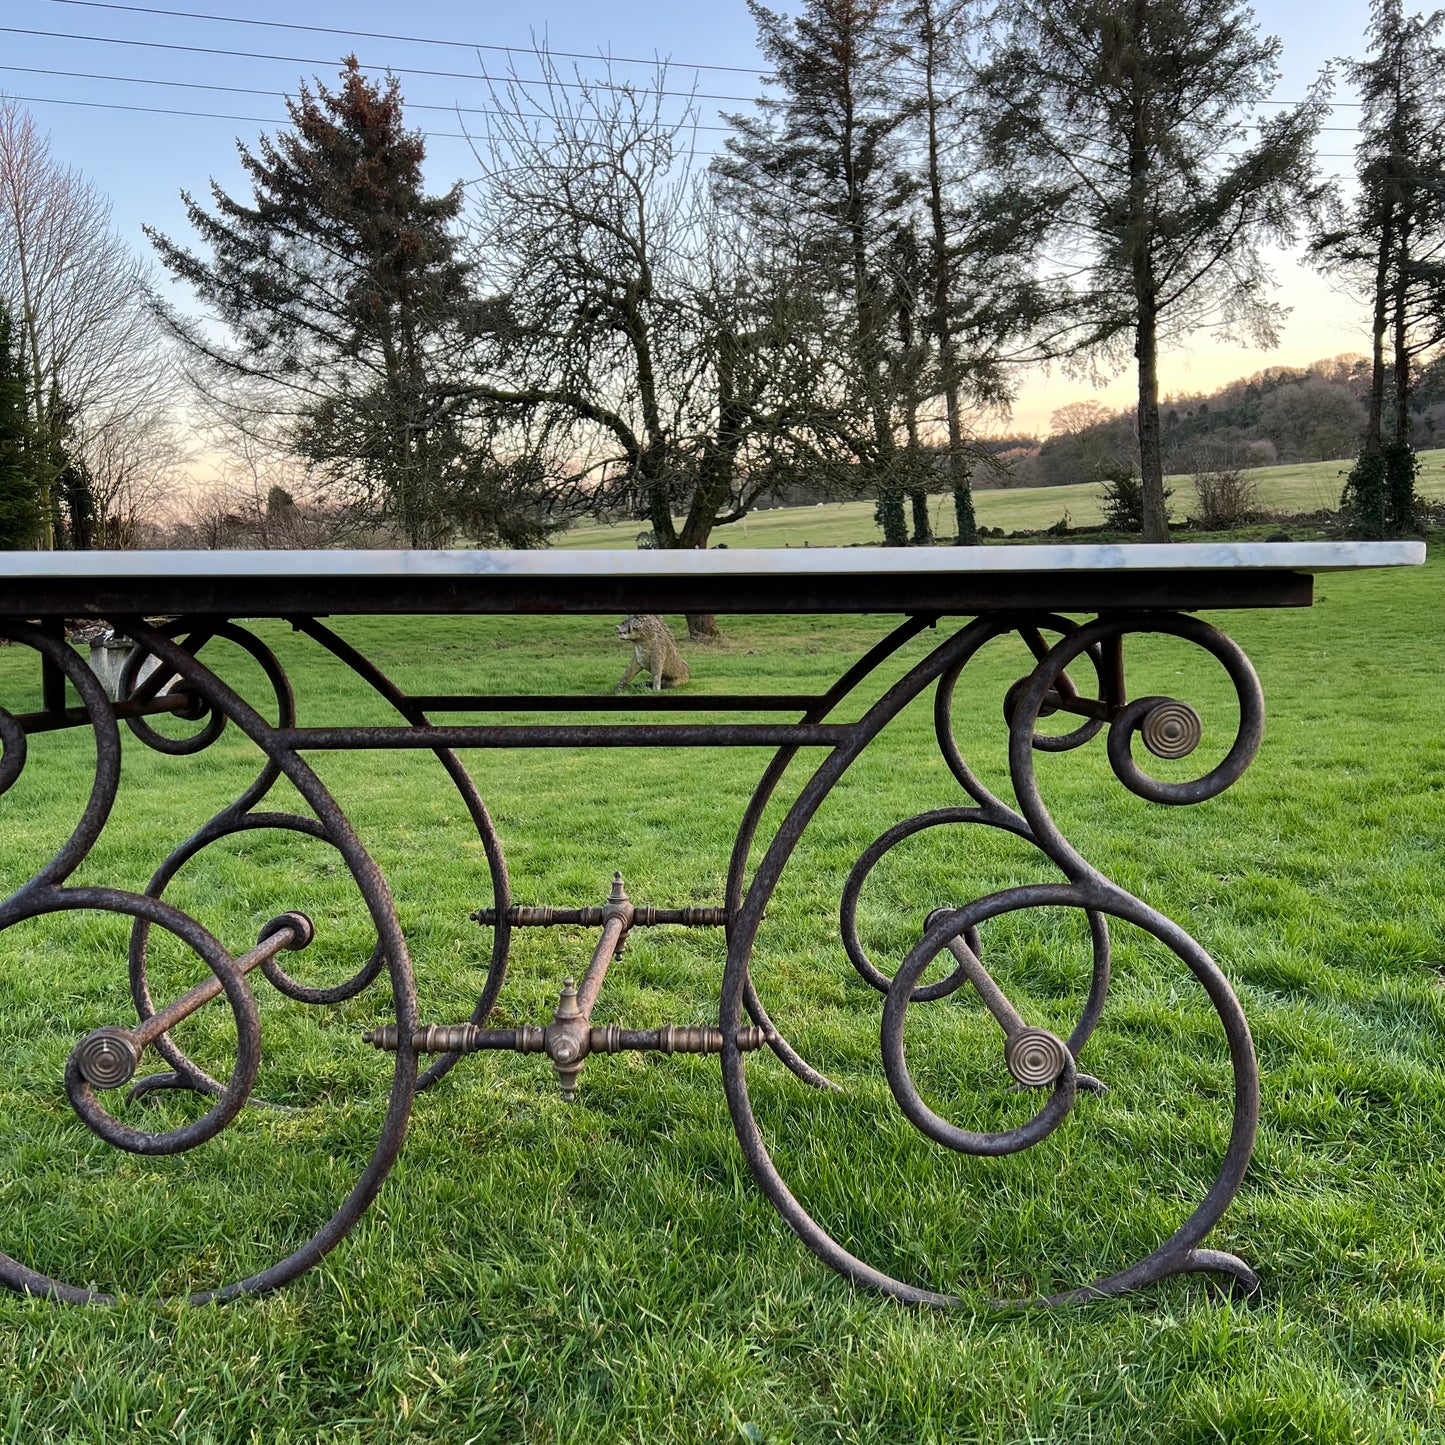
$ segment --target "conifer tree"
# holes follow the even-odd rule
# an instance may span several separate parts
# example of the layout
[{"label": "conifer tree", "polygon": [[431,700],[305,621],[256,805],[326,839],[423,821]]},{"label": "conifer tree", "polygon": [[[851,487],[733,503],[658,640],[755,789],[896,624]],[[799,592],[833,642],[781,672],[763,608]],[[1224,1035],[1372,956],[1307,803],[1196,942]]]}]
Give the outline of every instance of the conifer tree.
[{"label": "conifer tree", "polygon": [[354,56],[345,61],[338,90],[301,85],[298,98],[287,102],[291,128],[237,149],[253,189],[249,200],[234,199],[213,182],[210,210],[185,193],[186,213],[202,244],[195,251],[148,230],[166,270],[189,286],[230,335],[230,344],[216,341],[210,329],[172,314],[170,324],[206,369],[259,383],[290,412],[293,446],[334,481],[347,498],[397,526],[412,545],[434,544],[447,528],[448,492],[466,473],[465,423],[452,383],[466,342],[472,297],[456,226],[462,202],[461,184],[436,197],[423,186],[424,139],[404,126],[402,98],[395,78],[381,85],[364,76]]},{"label": "conifer tree", "polygon": [[980,155],[979,91],[974,53],[992,21],[981,0],[905,0],[893,21],[895,42],[907,76],[906,166],[911,179],[922,245],[918,302],[921,319],[933,346],[933,374],[926,389],[944,402],[946,473],[952,490],[958,542],[970,546],[978,541],[971,480],[976,453],[965,418],[969,412],[1003,407],[1012,399],[1007,363],[1049,355],[1044,322],[1055,289],[1040,278],[1036,265],[1040,216],[1028,196],[994,186]]},{"label": "conifer tree", "polygon": [[1248,109],[1269,96],[1276,77],[1279,42],[1257,35],[1250,10],[1237,0],[1016,0],[1007,37],[984,75],[992,116],[986,135],[989,156],[1018,194],[1032,194],[1057,243],[1056,260],[1073,268],[1077,352],[1116,362],[1131,351],[1136,362],[1145,541],[1168,541],[1160,439],[1158,360],[1161,345],[1211,326],[1271,345],[1281,313],[1267,299],[1269,276],[1260,248],[1293,240],[1301,207],[1316,198],[1312,143],[1323,109],[1319,98],[1259,120]]},{"label": "conifer tree", "polygon": [[891,385],[889,354],[896,318],[888,255],[905,195],[897,183],[898,132],[903,120],[888,0],[809,0],[793,18],[749,0],[761,48],[771,67],[769,81],[781,93],[760,99],[758,116],[730,116],[734,131],[718,171],[749,195],[755,224],[793,237],[809,258],[817,289],[846,310],[851,335],[844,380],[857,421],[847,435],[865,484],[875,489],[885,544],[902,545],[908,541],[904,503],[906,466],[900,463],[894,436],[896,396]]},{"label": "conifer tree", "polygon": [[27,373],[17,345],[8,310],[0,299],[0,549],[11,550],[27,548],[36,544],[41,534],[41,514],[36,485],[27,461],[30,438],[26,402]]},{"label": "conifer tree", "polygon": [[[1445,12],[1407,18],[1400,0],[1373,0],[1367,58],[1345,62],[1345,73],[1358,90],[1363,106],[1355,199],[1333,225],[1318,232],[1311,247],[1318,262],[1368,299],[1372,314],[1372,363],[1368,418],[1360,454],[1342,497],[1363,534],[1377,536],[1407,528],[1414,518],[1417,463],[1411,442],[1411,388],[1418,359],[1445,343],[1445,44]],[[1386,418],[1387,378],[1393,369],[1392,417]]]}]

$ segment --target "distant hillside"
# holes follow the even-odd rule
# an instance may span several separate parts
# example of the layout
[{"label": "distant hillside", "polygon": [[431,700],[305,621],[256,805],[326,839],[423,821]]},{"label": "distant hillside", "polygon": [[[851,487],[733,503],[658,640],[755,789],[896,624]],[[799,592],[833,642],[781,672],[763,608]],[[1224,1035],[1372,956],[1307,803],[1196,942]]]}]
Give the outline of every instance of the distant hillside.
[{"label": "distant hillside", "polygon": [[[1229,467],[1249,468],[1345,459],[1354,455],[1365,420],[1370,368],[1366,357],[1345,354],[1301,368],[1273,367],[1231,382],[1211,393],[1168,395],[1160,406],[1165,471],[1181,474]],[[1008,468],[1005,486],[1064,485],[1093,480],[1111,468],[1137,462],[1133,409],[1116,412],[1087,401],[1056,411],[1052,434],[1035,448],[1019,445],[1021,438],[1002,439],[1009,449],[998,448]],[[1418,374],[1411,406],[1412,432],[1416,447],[1431,448],[1445,440],[1445,360],[1442,356]]]}]

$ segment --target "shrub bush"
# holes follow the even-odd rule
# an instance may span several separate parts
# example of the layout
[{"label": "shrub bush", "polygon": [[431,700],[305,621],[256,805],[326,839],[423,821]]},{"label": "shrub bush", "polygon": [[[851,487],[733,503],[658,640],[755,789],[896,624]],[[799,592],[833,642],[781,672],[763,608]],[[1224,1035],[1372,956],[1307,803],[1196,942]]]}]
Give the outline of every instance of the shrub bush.
[{"label": "shrub bush", "polygon": [[1197,470],[1193,478],[1198,504],[1197,523],[1212,530],[1230,528],[1255,519],[1258,514],[1258,482],[1239,469]]},{"label": "shrub bush", "polygon": [[1414,484],[1420,469],[1420,460],[1408,442],[1386,444],[1378,454],[1361,452],[1347,477],[1340,501],[1342,517],[1350,531],[1363,538],[1380,538],[1410,530],[1416,525],[1419,501]]},{"label": "shrub bush", "polygon": [[[1131,468],[1114,468],[1102,473],[1103,489],[1101,508],[1106,525],[1117,530],[1129,532],[1143,532],[1143,491],[1142,480]],[[1167,504],[1173,493],[1172,489],[1164,489],[1164,499],[1167,513]]]}]

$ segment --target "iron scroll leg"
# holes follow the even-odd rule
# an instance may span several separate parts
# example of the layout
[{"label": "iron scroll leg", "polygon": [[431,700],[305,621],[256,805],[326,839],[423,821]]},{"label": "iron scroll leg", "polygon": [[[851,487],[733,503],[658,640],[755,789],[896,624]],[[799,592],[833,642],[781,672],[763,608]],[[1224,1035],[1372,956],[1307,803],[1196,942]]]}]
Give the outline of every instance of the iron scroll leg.
[{"label": "iron scroll leg", "polygon": [[[144,888],[147,897],[160,899],[183,868],[212,844],[245,833],[264,830],[285,831],[330,842],[325,826],[314,816],[257,810],[282,774],[279,764],[268,755],[258,776],[240,796],[170,852]],[[182,618],[158,629],[166,636],[186,634],[185,651],[195,658],[212,640],[224,640],[248,653],[270,683],[280,728],[294,725],[297,710],[290,682],[274,653],[255,634],[235,624],[213,619],[194,627]],[[224,1087],[187,1055],[165,1031],[154,1042],[154,1050],[171,1068],[141,1079],[131,1088],[131,1100],[141,1100],[161,1091],[186,1090],[202,1095],[219,1096]],[[357,995],[376,979],[387,963],[379,941],[371,956],[348,981],[322,988],[306,986],[289,977],[275,957],[266,962],[262,971],[269,982],[288,998],[307,1004],[336,1004]],[[126,719],[131,731],[152,750],[183,757],[203,750],[221,736],[227,718],[198,698],[198,705],[185,714],[204,723],[200,732],[180,740],[156,732],[142,716]],[[138,916],[132,927],[129,951],[130,989],[140,1020],[147,1021],[156,1009],[149,987],[148,964],[151,921]],[[167,671],[157,668],[144,680],[139,676],[148,658],[144,650],[136,648],[122,668],[118,693],[127,698],[157,693],[164,685],[166,696],[179,690],[166,681]],[[283,1107],[254,1097],[247,1101],[252,1107]]]},{"label": "iron scroll leg", "polygon": [[[250,970],[279,974],[276,954],[309,938],[309,923],[299,915],[285,915],[249,954],[235,960],[200,924],[157,896],[108,888],[71,886],[67,881],[94,846],[108,818],[121,776],[117,713],[92,672],[69,645],[23,623],[6,622],[2,632],[43,655],[76,689],[96,738],[96,780],[78,825],[53,859],[0,905],[0,930],[40,915],[94,909],[167,929],[208,964],[213,978],[163,1010],[143,1009],[141,1024],[91,1035],[72,1053],[67,1069],[67,1090],[85,1122],[102,1137],[138,1153],[170,1153],[199,1144],[229,1123],[249,1095],[260,1053],[260,1021],[245,976]],[[417,1055],[410,1042],[417,1026],[416,998],[408,954],[386,883],[337,804],[310,766],[275,736],[277,730],[173,637],[136,619],[117,624],[166,670],[182,679],[186,695],[205,705],[195,716],[209,718],[196,738],[164,750],[197,750],[213,741],[228,722],[238,727],[268,759],[262,776],[233,808],[248,809],[278,776],[286,776],[312,810],[318,833],[337,849],[368,907],[386,965],[401,1043],[378,1140],[354,1185],[329,1218],[285,1258],[253,1274],[188,1296],[193,1304],[270,1290],[289,1282],[316,1264],[346,1236],[379,1192],[404,1140],[415,1088]],[[116,1124],[91,1093],[126,1082],[127,1066],[147,1047],[160,1048],[171,1022],[223,992],[239,1030],[236,1068],[212,1111],[166,1137]],[[44,1274],[9,1256],[0,1255],[0,1284],[67,1303],[109,1303],[112,1296]],[[24,730],[19,720],[0,709],[0,792],[9,787],[25,763]],[[135,730],[146,726],[135,711],[122,714]],[[229,624],[214,624],[204,636],[220,635]]]},{"label": "iron scroll leg", "polygon": [[[1136,1263],[1083,1286],[1025,1300],[995,1301],[996,1306],[1053,1305],[1117,1295],[1178,1273],[1214,1272],[1249,1292],[1259,1288],[1256,1274],[1238,1257],[1202,1246],[1242,1184],[1259,1122],[1259,1074],[1247,1023],[1226,977],[1200,945],[1177,925],[1104,877],[1064,840],[1042,802],[1033,774],[1034,750],[1060,751],[1083,745],[1107,726],[1109,763],[1126,788],[1154,801],[1183,804],[1215,796],[1237,779],[1254,755],[1262,735],[1263,707],[1257,680],[1239,648],[1203,621],[1169,613],[1104,618],[1084,626],[1048,617],[983,617],[965,626],[887,691],[858,724],[854,738],[823,761],[799,794],[759,864],[730,934],[720,1013],[724,1086],[734,1126],[751,1173],[789,1227],[826,1263],[847,1278],[916,1305],[959,1306],[964,1298],[894,1277],[861,1259],[815,1221],[782,1179],[748,1099],[743,1052],[731,1039],[744,1007],[753,948],[769,899],[815,811],[869,742],[928,686],[939,683],[940,739],[951,769],[975,803],[970,808],[942,809],[899,824],[869,850],[880,854],[901,837],[950,821],[1003,828],[1032,843],[1061,871],[1067,881],[1005,890],[933,915],[920,941],[889,980],[850,945],[846,896],[843,933],[855,966],[885,997],[880,1041],[888,1083],[898,1106],[916,1129],[945,1147],[977,1155],[1004,1155],[1039,1145],[1071,1112],[1079,1079],[1073,1062],[1102,1011],[1108,984],[1108,918],[1133,924],[1169,948],[1201,984],[1222,1025],[1233,1074],[1233,1115],[1227,1147],[1213,1183],[1188,1219],[1167,1239]],[[1014,1129],[986,1135],[961,1128],[933,1113],[914,1089],[903,1050],[904,1019],[910,1005],[970,986],[997,989],[978,958],[978,927],[1003,914],[1042,907],[1078,909],[1088,918],[1095,945],[1093,981],[1083,1016],[1068,1040],[1049,1097],[1032,1120]],[[1158,756],[1185,756],[1197,739],[1193,710],[1169,698],[1124,699],[1120,641],[1129,632],[1160,632],[1201,647],[1224,665],[1240,699],[1240,722],[1234,744],[1220,765],[1192,784],[1161,783],[1142,772],[1130,753],[1136,735]],[[1037,664],[1009,695],[1010,774],[1019,809],[1009,808],[976,781],[944,730],[954,677],[988,641],[1017,630],[1033,648]],[[1060,1060],[1051,1035],[1013,1063],[1039,1084]],[[1085,654],[1095,661],[1101,687],[1098,699],[1081,698],[1064,669]],[[1063,737],[1037,734],[1036,719],[1047,710],[1081,712],[1087,722]],[[920,982],[935,956],[954,951],[957,968],[939,984]],[[995,1017],[1017,1036],[1021,1021],[1005,996],[993,997]],[[1042,642],[1043,628],[1063,634],[1051,648]]]},{"label": "iron scroll leg", "polygon": [[[729,947],[743,904],[747,863],[766,807],[798,752],[797,746],[784,746],[773,756],[757,784],[740,821],[729,863],[726,890]],[[936,615],[924,613],[909,616],[856,661],[805,714],[803,722],[816,724],[828,716],[870,676],[915,637],[938,622]],[[803,1059],[772,1022],[763,1005],[750,974],[744,974],[743,1003],[753,1024],[763,1031],[774,1054],[797,1078],[820,1090],[837,1092],[837,1085]]]}]

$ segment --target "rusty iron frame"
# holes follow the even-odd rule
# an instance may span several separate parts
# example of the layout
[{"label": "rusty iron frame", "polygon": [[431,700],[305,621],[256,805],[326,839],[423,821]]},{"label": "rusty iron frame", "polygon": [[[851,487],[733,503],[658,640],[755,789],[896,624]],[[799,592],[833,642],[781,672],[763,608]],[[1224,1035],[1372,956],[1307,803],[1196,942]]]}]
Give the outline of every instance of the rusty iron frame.
[{"label": "rusty iron frame", "polygon": [[1211,608],[1308,607],[1313,597],[1313,576],[1284,568],[1098,568],[1064,571],[1052,566],[1046,570],[928,571],[903,568],[874,572],[766,572],[739,578],[698,572],[667,575],[396,574],[352,577],[285,571],[260,579],[252,575],[167,575],[159,571],[124,578],[0,576],[0,616],[113,619],[120,615],[246,617],[369,615],[543,615],[657,613],[790,614],[918,614],[977,615],[1060,611],[1088,613],[1134,609],[1191,611]]},{"label": "rusty iron frame", "polygon": [[[749,1099],[745,1060],[766,1049],[808,1085],[837,1088],[797,1053],[766,1013],[751,976],[752,955],[768,904],[813,815],[857,758],[912,701],[933,689],[936,741],[968,803],[925,811],[891,826],[862,853],[842,891],[839,925],[843,949],[862,979],[884,996],[879,1040],[887,1082],[903,1115],[928,1138],[955,1151],[996,1157],[1038,1145],[1070,1115],[1078,1090],[1104,1088],[1076,1064],[1108,1001],[1111,918],[1131,923],[1166,945],[1195,976],[1220,1018],[1235,1081],[1231,1135],[1215,1181],[1186,1223],[1133,1266],[1050,1297],[997,1304],[1054,1304],[1122,1293],[1173,1274],[1205,1270],[1253,1292],[1259,1280],[1242,1260],[1202,1244],[1242,1184],[1258,1125],[1259,1075],[1244,1014],[1223,973],[1193,937],[1091,866],[1065,839],[1044,805],[1033,770],[1036,752],[1078,749],[1107,729],[1107,758],[1119,782],[1143,798],[1169,805],[1203,802],[1228,788],[1251,762],[1263,735],[1263,698],[1248,659],[1222,632],[1177,610],[1156,610],[1145,600],[1080,625],[1042,606],[990,609],[935,645],[850,722],[832,718],[870,677],[940,618],[934,609],[915,610],[819,695],[484,696],[408,694],[309,610],[274,611],[364,681],[403,718],[403,724],[300,728],[290,683],[272,651],[253,632],[211,612],[152,625],[133,613],[109,618],[136,645],[121,678],[122,702],[111,702],[55,620],[0,620],[0,635],[39,655],[43,705],[38,713],[0,713],[0,794],[25,770],[31,735],[88,727],[96,740],[96,779],[79,823],[54,858],[0,905],[0,930],[42,914],[92,908],[132,918],[128,977],[138,1022],[97,1029],[75,1044],[63,1084],[81,1122],[116,1148],[143,1155],[176,1154],[212,1139],[251,1102],[262,1050],[253,976],[297,1002],[327,1006],[356,996],[385,973],[394,1017],[362,1040],[396,1057],[386,1113],[372,1157],[331,1218],[288,1257],[253,1275],[189,1295],[196,1303],[269,1290],[296,1278],[341,1241],[373,1200],[400,1151],[416,1092],[436,1083],[467,1054],[497,1050],[546,1054],[568,1101],[589,1055],[632,1049],[720,1054],[726,1100],[750,1172],[783,1219],[818,1257],[847,1278],[916,1305],[955,1305],[963,1300],[891,1276],[855,1256],[806,1212],[777,1169]],[[732,848],[722,903],[704,908],[633,904],[619,874],[601,907],[516,905],[497,829],[458,752],[460,748],[768,747],[774,750],[743,812]],[[302,755],[313,750],[421,749],[435,754],[462,799],[485,854],[493,902],[471,916],[493,932],[487,973],[469,1020],[425,1025],[418,1016],[411,962],[387,885],[334,798]],[[279,956],[309,943],[313,928],[301,913],[279,915],[239,957],[163,896],[174,877],[212,843],[245,831],[290,831],[331,844],[346,865],[376,929],[376,949],[349,980],[329,988],[306,987],[285,973]],[[169,854],[140,893],[68,883],[103,831],[121,779],[120,721],[147,747],[178,756],[200,753],[233,724],[265,757],[260,774],[242,794]],[[868,958],[856,921],[861,890],[875,866],[904,839],[952,824],[997,829],[1033,845],[1064,878],[932,909],[919,940],[891,978]],[[903,1039],[908,1008],[970,989],[1001,1028],[1004,1066],[1020,1087],[1047,1093],[1031,1121],[1010,1130],[980,1134],[938,1116],[921,1098],[909,1072]],[[723,928],[727,945],[717,1024],[631,1029],[591,1023],[606,974],[636,926]],[[1077,909],[1087,919],[1093,958],[1088,997],[1067,1040],[1026,1022],[988,970],[979,927],[990,918],[1033,908]],[[1136,739],[1159,758],[1186,757],[1201,738],[1198,715],[1180,699],[1126,696],[1123,641],[1133,634],[1169,635],[1208,652],[1224,667],[1240,703],[1238,734],[1222,763],[1190,783],[1163,783],[1143,771],[1132,754]],[[984,787],[962,758],[951,724],[958,678],[984,645],[1010,633],[1023,639],[1035,662],[1004,699],[1013,807]],[[566,979],[549,1023],[500,1029],[487,1026],[503,986],[515,928],[567,926],[601,929],[581,983]],[[221,996],[234,1014],[239,1046],[230,1079],[215,1080],[170,1037],[179,1021]],[[433,723],[433,714],[618,712],[786,712],[791,722]],[[203,1116],[171,1132],[150,1132],[116,1118],[99,1096],[128,1085],[132,1104],[158,1089],[187,1089],[216,1100]],[[147,944],[155,927],[174,934],[206,963],[211,977],[161,1008],[147,980]],[[199,654],[216,638],[244,650],[260,667],[274,695],[275,724],[207,667]],[[65,1302],[104,1303],[113,1298],[0,1255],[0,1283]],[[751,870],[764,813],[802,748],[825,750]],[[281,777],[293,783],[312,814],[260,810]],[[199,730],[180,740],[156,731],[147,720],[161,713],[191,720]],[[1038,719],[1059,712],[1082,719],[1066,734],[1039,732]],[[955,962],[947,977],[924,984],[924,973],[942,952]],[[1095,685],[1081,692],[1068,669],[1089,667]],[[136,1079],[147,1050],[168,1067]],[[1275,579],[1275,605],[1300,595]],[[146,658],[160,665],[141,681]]]}]

